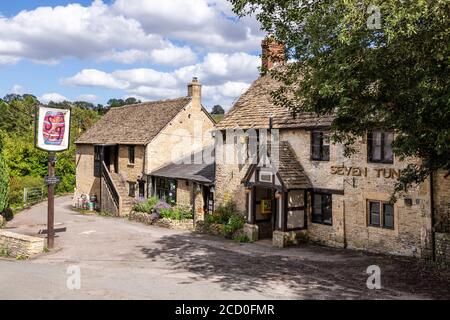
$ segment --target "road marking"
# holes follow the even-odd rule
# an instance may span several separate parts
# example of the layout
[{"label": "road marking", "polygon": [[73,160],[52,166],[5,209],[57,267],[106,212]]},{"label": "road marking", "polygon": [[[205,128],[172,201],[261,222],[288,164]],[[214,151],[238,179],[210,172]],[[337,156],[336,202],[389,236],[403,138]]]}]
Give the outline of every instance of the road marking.
[{"label": "road marking", "polygon": [[80,233],[79,235],[88,235],[92,234],[96,232],[95,230],[88,230],[90,231],[85,231]]}]

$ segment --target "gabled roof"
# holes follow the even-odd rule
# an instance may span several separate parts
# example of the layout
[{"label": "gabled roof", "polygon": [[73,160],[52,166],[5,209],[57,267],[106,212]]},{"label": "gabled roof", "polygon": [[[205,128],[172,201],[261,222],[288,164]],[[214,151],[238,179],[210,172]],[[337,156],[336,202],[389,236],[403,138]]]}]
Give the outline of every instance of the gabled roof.
[{"label": "gabled roof", "polygon": [[[285,141],[280,141],[278,145],[279,150],[271,155],[278,155],[280,159],[270,159],[270,154],[269,154],[270,169],[279,176],[283,185],[286,189],[308,189],[312,188],[312,184],[304,169],[297,159],[295,154],[289,142]],[[263,167],[263,165],[251,165],[242,181],[244,184],[248,184],[255,170],[259,167]],[[278,164],[278,170],[275,170],[275,164]]]},{"label": "gabled roof", "polygon": [[150,102],[114,108],[112,108],[92,127],[83,134],[76,142],[76,144],[125,144],[146,145],[182,110],[191,102],[191,97],[184,97],[182,98]]},{"label": "gabled roof", "polygon": [[313,188],[309,178],[306,174],[304,169],[297,159],[295,154],[289,142],[285,141],[281,141],[279,144],[280,151],[279,154],[280,159],[279,164],[279,168],[278,172],[281,179],[284,185],[288,189],[304,189]]},{"label": "gabled roof", "polygon": [[155,171],[150,174],[152,176],[169,178],[176,179],[188,180],[208,184],[212,184],[215,180],[215,163],[209,164],[204,163],[200,164],[195,164],[196,155],[203,155],[206,149],[194,155],[190,155],[179,161],[179,164],[173,163],[167,165]]},{"label": "gabled roof", "polygon": [[269,75],[265,75],[256,80],[248,90],[238,100],[217,126],[219,130],[238,128],[245,129],[256,128],[269,128],[269,118],[272,113],[273,117],[273,129],[292,128],[312,128],[329,127],[333,120],[333,115],[320,117],[313,113],[299,113],[294,117],[291,111],[286,108],[281,107],[274,104],[270,93],[279,88],[281,84]]}]

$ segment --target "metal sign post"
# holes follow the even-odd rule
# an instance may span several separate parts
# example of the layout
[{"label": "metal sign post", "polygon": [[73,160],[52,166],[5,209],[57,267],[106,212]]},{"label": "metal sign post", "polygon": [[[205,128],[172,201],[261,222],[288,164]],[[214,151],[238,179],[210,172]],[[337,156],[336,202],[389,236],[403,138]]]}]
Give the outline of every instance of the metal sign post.
[{"label": "metal sign post", "polygon": [[56,152],[49,152],[48,163],[48,179],[46,179],[48,186],[48,215],[47,228],[48,232],[47,239],[47,245],[49,249],[54,249],[54,236],[55,238],[54,229],[54,197],[55,185],[54,181],[49,181],[55,178]]},{"label": "metal sign post", "polygon": [[62,180],[55,176],[56,152],[61,152],[69,149],[70,141],[70,128],[71,114],[70,110],[51,108],[40,106],[36,109],[35,124],[35,144],[36,148],[48,152],[48,175],[45,179],[45,183],[48,187],[47,244],[48,249],[53,249],[54,245],[55,231],[54,226],[55,204],[54,206],[55,186]]}]

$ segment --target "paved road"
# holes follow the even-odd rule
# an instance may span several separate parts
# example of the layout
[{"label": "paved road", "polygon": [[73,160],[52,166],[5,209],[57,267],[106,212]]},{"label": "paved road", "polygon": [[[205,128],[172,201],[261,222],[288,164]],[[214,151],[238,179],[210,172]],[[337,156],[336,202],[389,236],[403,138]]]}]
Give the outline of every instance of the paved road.
[{"label": "paved road", "polygon": [[[123,219],[81,215],[70,210],[70,197],[56,199],[56,224],[68,229],[55,240],[59,249],[27,261],[0,260],[0,299],[359,299],[363,298],[390,299],[417,299],[450,298],[450,273],[439,273],[412,259],[387,257],[334,249],[309,246],[279,250],[264,242],[244,245],[215,237],[146,226]],[[13,231],[35,235],[40,228],[45,228],[46,206],[42,203],[20,214],[7,226]],[[366,268],[371,265],[380,265],[382,272],[382,290],[369,290],[366,286]],[[66,283],[68,278],[67,269],[71,266],[78,266],[81,271],[81,290],[68,290]]]}]

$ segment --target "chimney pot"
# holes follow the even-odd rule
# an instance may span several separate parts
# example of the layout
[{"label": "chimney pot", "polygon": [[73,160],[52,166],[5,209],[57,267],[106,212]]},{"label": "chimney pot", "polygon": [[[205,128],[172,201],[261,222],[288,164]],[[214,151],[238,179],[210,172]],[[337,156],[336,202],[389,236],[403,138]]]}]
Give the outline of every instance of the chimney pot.
[{"label": "chimney pot", "polygon": [[262,73],[264,74],[268,71],[279,65],[284,65],[286,61],[286,57],[285,48],[284,44],[277,41],[271,33],[262,41]]}]

